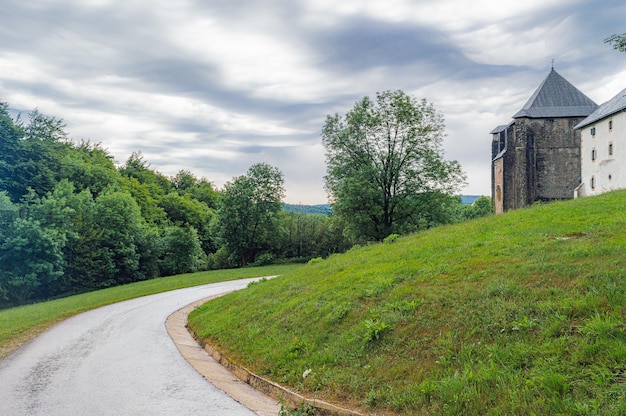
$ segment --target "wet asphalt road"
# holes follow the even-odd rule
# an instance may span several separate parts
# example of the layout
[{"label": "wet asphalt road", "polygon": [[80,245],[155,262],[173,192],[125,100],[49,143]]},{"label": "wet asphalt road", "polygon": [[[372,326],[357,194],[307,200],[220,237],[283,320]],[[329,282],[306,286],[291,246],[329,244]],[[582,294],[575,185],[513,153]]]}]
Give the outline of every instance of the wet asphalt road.
[{"label": "wet asphalt road", "polygon": [[104,307],[75,316],[57,325],[0,362],[0,416],[44,415],[48,416],[61,415],[84,416],[101,415],[193,415],[246,416],[255,414],[233,400],[204,379],[183,359],[166,332],[164,322],[171,313],[192,302],[210,296],[246,287],[252,278],[178,290],[140,298]]}]

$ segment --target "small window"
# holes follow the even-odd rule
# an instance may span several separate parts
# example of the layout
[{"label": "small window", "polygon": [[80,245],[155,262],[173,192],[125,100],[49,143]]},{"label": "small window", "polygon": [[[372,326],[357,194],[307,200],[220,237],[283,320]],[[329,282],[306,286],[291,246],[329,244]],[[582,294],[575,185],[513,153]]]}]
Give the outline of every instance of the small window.
[{"label": "small window", "polygon": [[590,183],[591,189],[595,189],[596,183],[594,175],[593,177],[592,175]]},{"label": "small window", "polygon": [[594,127],[590,129],[590,132],[592,136],[595,136],[596,132],[596,131],[595,127]]},{"label": "small window", "polygon": [[592,162],[593,161],[595,161],[597,156],[597,152],[596,149],[593,149],[591,155]]},{"label": "small window", "polygon": [[613,123],[612,120],[609,120],[609,131],[612,131],[613,127]]},{"label": "small window", "polygon": [[613,143],[609,143],[608,148],[608,152],[609,156],[612,156],[613,154]]},{"label": "small window", "polygon": [[609,181],[611,181],[612,177],[612,176],[610,173],[608,176]]}]

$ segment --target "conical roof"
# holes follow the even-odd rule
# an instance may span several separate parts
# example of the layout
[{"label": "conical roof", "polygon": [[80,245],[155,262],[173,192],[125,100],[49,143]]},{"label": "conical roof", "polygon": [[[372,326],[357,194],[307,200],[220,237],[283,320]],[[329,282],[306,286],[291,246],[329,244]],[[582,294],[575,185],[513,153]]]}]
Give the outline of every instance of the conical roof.
[{"label": "conical roof", "polygon": [[590,99],[553,69],[548,75],[520,111],[518,111],[512,118],[523,118],[521,117],[536,118],[587,117],[598,107],[596,103]]}]

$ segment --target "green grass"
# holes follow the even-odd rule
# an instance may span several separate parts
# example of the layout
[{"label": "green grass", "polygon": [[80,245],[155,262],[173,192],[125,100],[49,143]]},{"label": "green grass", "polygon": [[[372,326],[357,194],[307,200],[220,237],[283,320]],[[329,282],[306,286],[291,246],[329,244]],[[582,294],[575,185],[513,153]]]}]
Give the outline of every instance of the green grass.
[{"label": "green grass", "polygon": [[223,281],[260,276],[279,275],[301,267],[301,265],[283,265],[201,272],[148,280],[68,297],[46,302],[0,310],[0,360],[20,346],[55,323],[79,313],[102,306],[138,297],[182,288]]},{"label": "green grass", "polygon": [[397,239],[390,243],[358,248],[293,271],[278,278],[250,285],[248,289],[212,301],[190,314],[190,324],[195,333],[227,353],[233,360],[257,373],[310,396],[379,414],[470,415],[534,414],[626,415],[626,192],[617,192],[596,197],[541,205]]}]

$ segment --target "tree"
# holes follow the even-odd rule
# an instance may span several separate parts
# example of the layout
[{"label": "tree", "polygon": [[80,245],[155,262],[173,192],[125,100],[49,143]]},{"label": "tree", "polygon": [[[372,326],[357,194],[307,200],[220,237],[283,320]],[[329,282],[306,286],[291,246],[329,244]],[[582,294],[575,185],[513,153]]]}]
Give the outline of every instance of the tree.
[{"label": "tree", "polygon": [[78,192],[88,188],[94,196],[98,196],[110,187],[119,184],[121,177],[114,164],[112,155],[99,144],[95,144],[83,139],[79,144],[73,146],[68,150],[61,177],[70,180],[75,186]]},{"label": "tree", "polygon": [[344,218],[349,231],[357,240],[381,240],[389,234],[409,232],[447,220],[439,214],[444,204],[432,202],[458,191],[465,181],[465,177],[457,161],[443,161],[442,140],[444,136],[444,118],[425,100],[417,100],[401,91],[377,93],[375,102],[366,96],[342,118],[338,114],[328,116],[322,131],[322,140],[326,149],[327,167],[325,185],[333,204],[333,213]]},{"label": "tree", "polygon": [[133,152],[124,165],[118,170],[123,177],[135,178],[141,183],[147,185],[152,196],[158,200],[160,196],[169,193],[173,187],[168,178],[158,172],[150,169],[150,165],[144,159],[144,157],[141,151],[137,152]]},{"label": "tree", "polygon": [[201,247],[197,232],[192,226],[172,226],[165,228],[163,239],[163,257],[160,262],[163,277],[164,276],[198,271],[206,261],[206,256]]},{"label": "tree", "polygon": [[8,104],[0,101],[0,191],[6,191],[11,198],[13,202],[17,202],[24,193],[23,185],[16,180],[15,167],[18,162],[19,156],[21,153],[21,139],[24,133],[22,129],[14,123],[8,112]]},{"label": "tree", "polygon": [[143,280],[148,277],[141,274],[141,250],[139,245],[142,240],[142,236],[147,230],[139,206],[129,193],[113,191],[100,195],[95,199],[94,214],[93,220],[99,232],[99,247],[100,257],[104,260],[101,274],[102,286],[109,286],[128,283],[139,280]]},{"label": "tree", "polygon": [[36,109],[29,114],[29,123],[24,127],[25,135],[21,143],[20,156],[14,168],[15,180],[23,186],[22,196],[26,194],[29,188],[34,190],[36,195],[43,196],[52,191],[62,175],[62,160],[71,145],[67,140],[67,135],[64,130],[65,126],[62,120],[41,114]]},{"label": "tree", "polygon": [[240,264],[244,266],[251,261],[263,250],[269,249],[271,240],[277,235],[278,223],[278,216],[282,209],[282,199],[284,195],[283,185],[284,181],[282,173],[276,168],[264,163],[259,163],[250,167],[246,175],[235,178],[224,186],[219,212],[220,236],[230,251],[240,259]]},{"label": "tree", "polygon": [[198,232],[198,236],[202,244],[202,249],[208,253],[216,250],[215,244],[210,225],[215,214],[215,210],[209,207],[204,203],[190,197],[182,196],[175,192],[171,192],[160,200],[159,205],[166,213],[171,223],[178,225],[191,226]]},{"label": "tree", "polygon": [[468,205],[464,206],[461,215],[462,219],[472,219],[482,217],[488,215],[493,214],[493,205],[490,197],[485,196],[481,196],[476,199],[472,205]]},{"label": "tree", "polygon": [[5,192],[0,192],[0,308],[10,304],[17,304],[32,300],[38,300],[50,297],[53,293],[56,282],[63,274],[64,261],[62,251],[66,241],[65,234],[54,229],[45,227],[24,208],[22,216],[18,206],[11,203],[9,198]]},{"label": "tree", "polygon": [[604,40],[605,43],[608,43],[612,45],[613,49],[617,50],[621,52],[626,52],[626,33],[624,33],[620,35],[614,34]]}]

